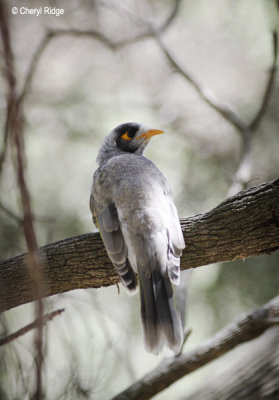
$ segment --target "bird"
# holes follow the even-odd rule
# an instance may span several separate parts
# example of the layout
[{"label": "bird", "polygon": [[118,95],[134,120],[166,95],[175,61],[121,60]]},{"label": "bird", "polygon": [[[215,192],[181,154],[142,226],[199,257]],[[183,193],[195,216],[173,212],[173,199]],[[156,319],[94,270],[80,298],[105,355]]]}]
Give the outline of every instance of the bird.
[{"label": "bird", "polygon": [[152,137],[163,133],[163,130],[151,129],[143,124],[135,122],[127,122],[116,127],[105,138],[98,153],[97,159],[98,169],[94,172],[90,200],[90,207],[94,223],[98,228],[107,253],[118,274],[121,281],[128,294],[132,295],[137,292],[139,287],[144,344],[147,351],[157,355],[165,346],[175,353],[179,353],[183,342],[183,332],[180,314],[176,304],[174,292],[172,284],[179,285],[180,277],[180,258],[185,245],[176,207],[174,203],[172,191],[167,180],[154,163],[143,155],[144,150]]}]

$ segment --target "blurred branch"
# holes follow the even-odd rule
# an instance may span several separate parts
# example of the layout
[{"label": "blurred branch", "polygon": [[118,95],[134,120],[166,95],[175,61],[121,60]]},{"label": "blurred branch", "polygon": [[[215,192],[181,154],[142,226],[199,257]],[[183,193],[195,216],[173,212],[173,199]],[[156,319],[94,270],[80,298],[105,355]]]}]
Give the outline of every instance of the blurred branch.
[{"label": "blurred branch", "polygon": [[[181,258],[181,270],[219,262],[241,259],[262,254],[270,254],[279,249],[279,178],[277,180],[259,185],[241,192],[223,202],[215,208],[207,213],[181,219],[180,221],[187,246]],[[100,235],[96,233],[91,233],[59,241],[40,248],[40,256],[44,261],[43,279],[44,287],[44,295],[48,296],[67,291],[82,288],[96,288],[118,283],[119,279],[105,251]],[[32,290],[32,283],[25,267],[28,257],[25,254],[0,262],[0,312],[34,300],[34,294]]]},{"label": "blurred branch", "polygon": [[277,32],[273,32],[272,36],[273,42],[273,61],[263,98],[259,110],[250,124],[246,124],[238,117],[236,113],[226,106],[211,94],[209,90],[202,87],[190,73],[178,63],[170,50],[166,47],[161,38],[161,34],[170,24],[178,13],[180,0],[175,0],[173,7],[165,22],[155,31],[151,25],[146,21],[142,21],[146,26],[146,31],[136,36],[128,38],[122,41],[114,42],[101,33],[96,31],[84,31],[73,29],[56,30],[48,32],[39,45],[33,56],[21,95],[19,97],[20,103],[29,91],[37,65],[43,53],[47,46],[53,38],[61,36],[88,37],[99,41],[112,50],[117,50],[127,45],[149,37],[155,37],[158,44],[170,63],[196,90],[204,101],[229,123],[240,132],[243,143],[243,154],[234,177],[234,181],[230,189],[228,194],[232,195],[246,187],[251,177],[251,154],[252,132],[256,130],[266,111],[270,98],[275,77],[278,51],[278,41]]},{"label": "blurred branch", "polygon": [[38,255],[38,249],[36,237],[33,225],[33,220],[31,206],[31,200],[25,176],[25,160],[24,137],[24,124],[22,108],[17,96],[17,84],[14,65],[14,60],[11,43],[10,33],[7,14],[4,1],[0,0],[0,27],[3,52],[3,58],[5,66],[5,75],[7,87],[7,106],[4,137],[4,146],[0,160],[0,172],[3,165],[7,149],[8,140],[10,140],[15,150],[16,155],[15,166],[20,197],[23,210],[23,217],[22,226],[28,250],[28,259],[29,277],[32,283],[32,291],[34,296],[38,300],[35,305],[35,311],[39,321],[35,338],[36,360],[36,387],[34,399],[42,399],[42,374],[43,354],[42,350],[43,332],[43,326],[42,322],[43,314],[43,304],[42,299],[43,295],[41,277],[41,266]]},{"label": "blurred branch", "polygon": [[39,61],[47,47],[54,38],[61,36],[74,36],[78,37],[83,36],[94,38],[102,42],[103,44],[112,49],[114,48],[112,43],[105,36],[100,33],[96,31],[82,31],[73,29],[67,30],[63,30],[49,31],[43,38],[39,44],[33,55],[25,80],[21,93],[19,96],[19,103],[22,103],[29,92]]},{"label": "blurred branch", "polygon": [[223,118],[229,123],[241,134],[243,145],[243,155],[236,173],[235,174],[234,182],[229,191],[229,195],[233,195],[245,187],[244,183],[250,179],[251,173],[251,135],[252,137],[251,128],[242,121],[232,110],[225,106],[216,98],[212,94],[209,90],[201,86],[192,75],[192,74],[179,64],[172,53],[165,45],[162,40],[160,35],[154,30],[154,36],[156,39],[159,46],[172,66],[194,87],[205,103],[209,105],[213,109]]},{"label": "blurred branch", "polygon": [[0,346],[7,344],[23,335],[32,330],[36,328],[41,324],[43,325],[54,318],[55,317],[65,311],[65,309],[59,309],[54,311],[43,316],[41,320],[38,317],[36,320],[22,328],[15,332],[9,335],[2,338],[0,338]]},{"label": "blurred branch", "polygon": [[221,356],[231,350],[238,345],[256,338],[262,334],[269,328],[279,324],[279,295],[270,302],[259,308],[243,315],[220,331],[212,338],[196,349],[184,355],[175,356],[164,362],[152,371],[147,374],[124,391],[113,398],[113,400],[147,400],[154,396],[168,387],[179,379],[203,366]]},{"label": "blurred branch", "polygon": [[[138,32],[133,37],[133,32],[128,32],[130,33],[129,38],[126,38],[123,42],[127,43],[131,43],[136,39],[142,39],[153,36],[153,32],[154,30],[151,26],[153,25],[148,17],[143,18],[137,14],[130,10],[132,9],[124,6],[124,4],[108,2],[105,1],[97,3],[108,8],[111,11],[115,11],[123,20],[123,15],[129,19],[133,24],[134,28],[136,23],[140,28],[144,27],[144,32]],[[182,0],[174,0],[169,12],[164,22],[160,24],[158,28],[156,26],[156,30],[160,33],[164,32],[171,24],[175,18],[178,14],[179,8]]]},{"label": "blurred branch", "polygon": [[[18,225],[22,226],[23,222],[22,218],[8,208],[2,203],[0,201],[0,211],[1,211],[16,222]],[[43,215],[37,216],[33,215],[33,220],[34,222],[50,224],[55,224],[57,221],[56,217],[46,216],[48,215]]]},{"label": "blurred branch", "polygon": [[278,38],[276,30],[272,33],[273,49],[273,59],[268,80],[260,108],[251,123],[249,124],[244,123],[232,110],[225,106],[209,92],[209,90],[201,86],[191,74],[185,68],[180,65],[171,52],[162,41],[160,34],[156,31],[154,31],[154,36],[159,46],[172,66],[194,87],[204,101],[213,109],[235,128],[240,132],[243,144],[243,154],[234,177],[234,181],[229,191],[228,195],[230,196],[247,187],[248,182],[251,178],[251,159],[252,137],[252,132],[256,130],[262,119],[266,111],[270,98],[275,78],[278,50]]},{"label": "blurred branch", "polygon": [[278,36],[277,32],[273,32],[272,36],[273,46],[273,60],[262,101],[259,109],[257,113],[254,118],[249,125],[243,140],[243,153],[237,170],[235,174],[233,183],[230,188],[228,192],[228,197],[236,193],[240,190],[246,187],[248,183],[251,178],[252,173],[251,169],[252,149],[252,134],[259,126],[261,121],[265,114],[271,97],[272,89],[273,88],[276,74],[278,53]]},{"label": "blurred branch", "polygon": [[277,68],[278,50],[278,35],[276,31],[275,30],[272,34],[273,59],[272,64],[270,68],[269,76],[267,82],[261,105],[257,113],[252,121],[249,125],[250,130],[253,131],[257,129],[265,113],[271,97],[272,89],[273,88],[276,75]]},{"label": "blurred branch", "polygon": [[175,57],[172,53],[166,46],[163,42],[158,32],[154,32],[153,34],[160,48],[163,52],[171,65],[194,87],[204,101],[220,115],[228,122],[235,127],[242,135],[247,128],[245,124],[238,117],[232,110],[225,106],[216,98],[213,95],[208,89],[202,87],[196,80],[192,75],[192,74],[179,64]]},{"label": "blurred branch", "polygon": [[[116,42],[107,37],[103,33],[93,30],[64,29],[52,30],[46,33],[46,34],[39,44],[33,55],[25,80],[21,93],[19,96],[19,103],[22,103],[29,92],[38,64],[43,54],[47,47],[53,39],[62,36],[85,37],[91,38],[100,42],[105,46],[112,50],[118,50],[125,46],[153,36],[153,31],[147,23],[148,22],[142,21],[146,27],[145,31],[133,37],[129,37],[122,41]],[[170,12],[166,19],[158,29],[160,33],[167,29],[177,14],[181,0],[175,0]]]},{"label": "blurred branch", "polygon": [[22,225],[22,218],[21,218],[13,212],[10,210],[0,202],[0,210],[2,210],[2,212],[3,212],[15,221],[17,224]]},{"label": "blurred branch", "polygon": [[227,400],[252,400],[259,399],[278,400],[279,386],[279,326],[270,329],[256,340],[248,343],[241,353],[238,352],[225,366],[221,363],[214,369],[213,374],[209,371],[199,384],[197,389],[189,395],[183,396],[183,400],[214,400],[218,399]]},{"label": "blurred branch", "polygon": [[15,104],[14,100],[16,97],[16,80],[14,75],[13,64],[13,56],[10,43],[10,36],[7,22],[7,18],[6,11],[4,5],[3,0],[0,0],[0,23],[1,41],[3,56],[3,67],[4,77],[6,80],[8,88],[7,99],[7,109],[5,123],[4,127],[3,146],[2,151],[0,157],[0,176],[6,155],[7,151],[9,133],[11,125],[15,112]]},{"label": "blurred branch", "polygon": [[[166,19],[166,20],[161,26],[158,31],[158,32],[163,33],[170,25],[178,14],[179,9],[181,1],[182,0],[175,0],[173,6],[173,7],[170,12],[170,13]],[[153,33],[151,30],[150,35],[153,35]]]},{"label": "blurred branch", "polygon": [[[52,40],[60,36],[88,37],[99,41],[105,46],[112,50],[116,50],[140,40],[150,37],[155,37],[159,46],[164,53],[170,63],[197,91],[203,100],[220,115],[236,129],[241,133],[243,144],[243,154],[234,178],[234,182],[229,191],[229,195],[235,194],[240,190],[246,187],[251,177],[251,143],[252,133],[258,126],[266,110],[269,100],[275,76],[277,59],[277,33],[273,32],[272,36],[273,40],[273,61],[260,109],[250,124],[244,123],[232,110],[225,106],[210,93],[208,89],[203,88],[189,72],[178,63],[162,41],[160,35],[167,29],[178,13],[179,7],[181,0],[175,0],[169,14],[160,27],[155,30],[149,22],[136,16],[145,27],[145,31],[137,35],[118,42],[115,42],[100,32],[92,30],[83,31],[76,29],[60,29],[48,32],[39,44],[32,58],[21,93],[18,99],[20,105],[29,91],[40,59],[44,51]],[[0,157],[0,173],[6,152],[6,145],[4,145],[4,149]],[[7,135],[4,135],[4,142],[6,142]]]}]

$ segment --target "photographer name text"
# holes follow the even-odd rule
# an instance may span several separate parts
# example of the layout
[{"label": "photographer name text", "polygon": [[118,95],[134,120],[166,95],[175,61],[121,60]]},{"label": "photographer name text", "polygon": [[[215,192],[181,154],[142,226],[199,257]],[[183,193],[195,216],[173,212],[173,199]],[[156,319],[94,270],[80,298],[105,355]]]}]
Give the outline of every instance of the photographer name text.
[{"label": "photographer name text", "polygon": [[57,8],[55,7],[42,7],[42,6],[38,8],[30,8],[22,6],[23,7],[12,7],[12,14],[15,15],[19,14],[20,15],[32,15],[37,16],[46,15],[50,15],[59,16],[64,14],[64,9]]}]

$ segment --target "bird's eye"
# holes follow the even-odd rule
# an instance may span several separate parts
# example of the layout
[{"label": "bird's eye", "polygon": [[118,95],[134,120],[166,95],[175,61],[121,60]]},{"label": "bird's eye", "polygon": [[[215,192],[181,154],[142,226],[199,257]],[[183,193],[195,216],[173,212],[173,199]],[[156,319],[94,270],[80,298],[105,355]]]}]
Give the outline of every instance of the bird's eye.
[{"label": "bird's eye", "polygon": [[133,136],[134,135],[130,132],[128,131],[124,133],[121,137],[123,139],[127,141],[131,141]]}]

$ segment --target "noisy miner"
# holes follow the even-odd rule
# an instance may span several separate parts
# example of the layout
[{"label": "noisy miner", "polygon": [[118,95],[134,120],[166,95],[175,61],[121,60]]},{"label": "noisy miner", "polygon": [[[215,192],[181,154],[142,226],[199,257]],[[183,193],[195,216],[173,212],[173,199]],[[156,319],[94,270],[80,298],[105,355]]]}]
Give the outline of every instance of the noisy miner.
[{"label": "noisy miner", "polygon": [[90,202],[90,206],[94,222],[99,230],[108,255],[118,274],[122,283],[129,294],[134,294],[137,290],[137,273],[139,282],[141,305],[141,317],[144,335],[145,346],[148,351],[157,354],[165,344],[176,353],[180,350],[183,340],[181,318],[175,301],[172,283],[178,286],[180,278],[180,256],[185,245],[176,208],[174,203],[171,189],[166,179],[153,162],[143,156],[143,152],[151,137],[164,132],[160,130],[150,129],[139,123],[131,122],[117,126],[104,140],[97,157],[98,168],[94,174]]}]

